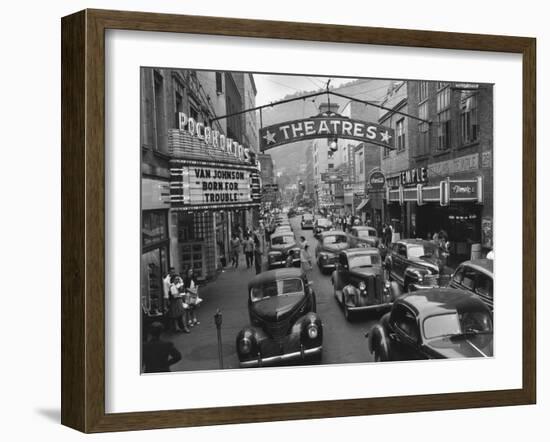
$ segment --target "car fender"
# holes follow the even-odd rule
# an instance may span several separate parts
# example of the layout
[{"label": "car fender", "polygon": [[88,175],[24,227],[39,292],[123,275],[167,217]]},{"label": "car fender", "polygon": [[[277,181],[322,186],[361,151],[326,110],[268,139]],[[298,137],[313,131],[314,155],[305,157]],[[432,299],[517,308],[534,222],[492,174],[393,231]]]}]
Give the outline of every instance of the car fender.
[{"label": "car fender", "polygon": [[313,312],[308,312],[308,313],[299,318],[296,322],[292,328],[291,332],[292,336],[299,336],[300,340],[303,341],[306,339],[303,335],[307,330],[307,326],[311,324],[316,324],[318,331],[318,336],[313,342],[308,339],[307,342],[316,345],[322,343],[323,337],[323,325],[320,317],[317,313]]},{"label": "car fender", "polygon": [[415,283],[419,282],[420,276],[424,276],[430,274],[430,272],[426,269],[414,266],[410,266],[405,269],[403,276],[404,286],[408,280],[409,283]]},{"label": "car fender", "polygon": [[380,355],[381,361],[386,361],[390,360],[390,342],[389,337],[384,326],[380,323],[377,323],[371,330],[368,335],[368,348],[370,353],[373,354],[377,351]]},{"label": "car fender", "polygon": [[237,353],[240,357],[239,347],[239,343],[243,338],[247,338],[251,341],[252,347],[251,354],[256,354],[258,353],[261,341],[267,337],[265,333],[261,328],[252,326],[247,326],[240,330],[236,337],[235,343],[236,345]]}]

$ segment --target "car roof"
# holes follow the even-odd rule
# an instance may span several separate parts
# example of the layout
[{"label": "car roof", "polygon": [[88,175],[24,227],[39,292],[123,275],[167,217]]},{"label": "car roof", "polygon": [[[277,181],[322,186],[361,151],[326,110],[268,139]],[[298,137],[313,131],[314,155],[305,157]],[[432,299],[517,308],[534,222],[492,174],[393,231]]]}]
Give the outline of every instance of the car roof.
[{"label": "car roof", "polygon": [[361,230],[377,230],[374,227],[370,226],[365,226],[357,225],[359,226],[355,226],[351,227],[354,229]]},{"label": "car roof", "polygon": [[249,282],[248,287],[249,289],[253,287],[267,283],[271,281],[278,280],[288,279],[293,278],[302,278],[304,272],[299,268],[281,268],[279,269],[269,270],[261,273],[252,278]]},{"label": "car roof", "polygon": [[286,236],[294,236],[293,232],[288,230],[280,231],[281,230],[274,232],[271,236],[271,238],[275,237]]},{"label": "car roof", "polygon": [[341,235],[345,235],[347,236],[346,232],[338,230],[330,230],[332,231],[322,232],[321,235],[323,237],[328,236]]},{"label": "car roof", "polygon": [[372,247],[360,247],[358,248],[352,248],[341,251],[340,253],[342,253],[349,256],[354,255],[364,255],[368,254],[369,255],[380,254],[378,248]]},{"label": "car roof", "polygon": [[434,315],[452,312],[468,310],[474,308],[488,310],[485,304],[475,295],[464,290],[448,288],[432,288],[415,291],[399,298],[398,302],[407,306],[413,310],[417,316],[422,318]]},{"label": "car roof", "polygon": [[471,260],[462,262],[459,266],[467,266],[473,268],[489,275],[492,277],[493,275],[493,260],[489,259],[477,259],[475,260]]},{"label": "car roof", "polygon": [[396,241],[396,243],[400,243],[408,245],[418,245],[431,244],[435,246],[436,246],[436,244],[429,240],[421,239],[416,238],[418,239],[403,239]]}]

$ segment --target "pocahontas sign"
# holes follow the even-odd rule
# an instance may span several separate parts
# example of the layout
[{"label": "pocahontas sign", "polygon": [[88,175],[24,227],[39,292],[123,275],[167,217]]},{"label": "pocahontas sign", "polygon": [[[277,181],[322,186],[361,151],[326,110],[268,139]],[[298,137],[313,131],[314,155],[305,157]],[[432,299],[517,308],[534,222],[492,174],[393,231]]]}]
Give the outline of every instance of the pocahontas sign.
[{"label": "pocahontas sign", "polygon": [[374,123],[350,119],[336,114],[328,117],[312,117],[305,119],[284,122],[261,128],[259,132],[260,138],[260,149],[264,151],[274,147],[299,141],[309,139],[325,138],[330,139],[350,139],[375,144],[390,149],[394,149],[394,129]]}]

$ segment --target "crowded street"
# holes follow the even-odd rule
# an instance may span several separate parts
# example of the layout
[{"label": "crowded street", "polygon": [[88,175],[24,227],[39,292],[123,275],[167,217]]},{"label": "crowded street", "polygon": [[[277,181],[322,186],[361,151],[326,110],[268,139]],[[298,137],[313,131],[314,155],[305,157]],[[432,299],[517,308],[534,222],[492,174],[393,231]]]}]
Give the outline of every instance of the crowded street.
[{"label": "crowded street", "polygon": [[[219,309],[223,317],[221,330],[224,368],[239,368],[239,362],[236,351],[235,338],[240,329],[249,323],[247,307],[247,288],[249,280],[256,275],[253,267],[247,269],[244,254],[241,255],[238,269],[227,267],[217,280],[205,286],[200,295],[204,300],[198,312],[200,325],[193,327],[190,333],[169,333],[165,336],[174,342],[177,348],[182,354],[182,360],[171,367],[172,371],[209,370],[220,368],[218,353],[217,331],[214,319],[215,312]],[[360,315],[351,322],[346,321],[341,308],[334,297],[330,276],[321,274],[314,259],[313,268],[308,273],[308,278],[313,281],[313,288],[317,297],[317,310],[323,322],[324,336],[322,363],[356,363],[372,361],[372,355],[368,352],[365,334],[378,320],[379,316]],[[311,230],[300,230],[300,217],[295,217],[290,220],[295,236],[304,235],[313,249],[317,242]]]}]

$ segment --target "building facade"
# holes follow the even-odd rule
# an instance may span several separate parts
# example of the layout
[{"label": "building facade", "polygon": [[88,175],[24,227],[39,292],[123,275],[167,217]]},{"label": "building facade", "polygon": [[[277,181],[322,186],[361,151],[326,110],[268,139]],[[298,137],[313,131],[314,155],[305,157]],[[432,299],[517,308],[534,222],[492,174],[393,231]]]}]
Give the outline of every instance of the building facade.
[{"label": "building facade", "polygon": [[401,117],[397,114],[389,112],[382,115],[380,119],[396,129],[396,151],[383,153],[382,168],[387,177],[386,222],[398,220],[397,229],[403,236],[427,238],[438,232],[444,231],[449,239],[453,259],[457,261],[466,259],[470,256],[472,244],[481,244],[485,253],[493,248],[492,232],[493,218],[493,100],[492,85],[418,81],[407,81],[396,92],[397,96],[405,87],[404,100],[392,100],[391,93],[388,101],[389,107],[419,118]]},{"label": "building facade", "polygon": [[[244,143],[243,117],[217,120],[217,117],[242,110],[245,102],[238,89],[241,74],[169,69],[143,68],[141,72],[141,165],[142,225],[141,294],[144,311],[154,313],[162,308],[162,278],[172,266],[180,275],[192,267],[199,279],[207,280],[216,276],[227,260],[230,234],[245,228],[259,205],[259,176],[252,149]],[[255,95],[255,88],[245,92]]]}]

